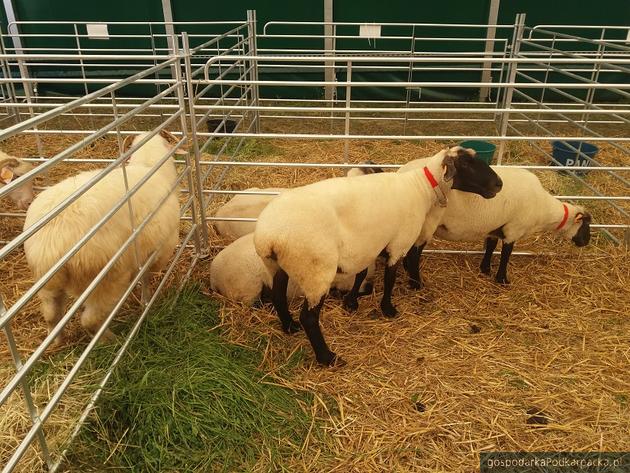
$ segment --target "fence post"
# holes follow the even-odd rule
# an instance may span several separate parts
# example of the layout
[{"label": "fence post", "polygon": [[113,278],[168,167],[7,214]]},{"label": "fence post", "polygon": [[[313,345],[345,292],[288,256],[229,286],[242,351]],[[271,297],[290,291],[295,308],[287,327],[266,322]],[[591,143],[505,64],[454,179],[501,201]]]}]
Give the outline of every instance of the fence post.
[{"label": "fence post", "polygon": [[[517,59],[519,55],[521,42],[522,41],[526,15],[522,13],[516,16],[511,51],[509,57],[511,59]],[[514,88],[514,86],[507,86],[505,93],[502,108],[506,110],[502,112],[500,123],[500,137],[506,137],[510,114],[508,110],[511,106]],[[507,79],[507,83],[515,83],[518,65],[515,61],[509,63],[509,71]],[[501,165],[506,142],[501,140],[498,151],[497,164]]]},{"label": "fence post", "polygon": [[[347,70],[346,79],[347,83],[346,87],[345,108],[346,106],[345,119],[345,135],[349,137],[350,131],[350,125],[351,115],[349,110],[351,106],[351,92],[352,70],[352,61],[347,61]],[[349,160],[349,140],[347,137],[344,144],[344,163],[348,164]]]},{"label": "fence post", "polygon": [[[202,180],[201,155],[197,132],[197,122],[195,110],[195,93],[192,82],[192,75],[191,56],[188,35],[185,31],[182,35],[182,45],[185,71],[186,91],[184,89],[184,81],[181,74],[181,64],[177,64],[175,70],[177,82],[182,85],[178,89],[178,99],[180,108],[186,109],[184,96],[187,95],[188,101],[188,116],[190,123],[190,140],[192,147],[191,151],[194,161],[194,166],[192,166],[188,175],[188,187],[193,197],[192,214],[192,221],[198,225],[198,229],[195,233],[195,249],[199,257],[208,256],[208,231],[206,223],[205,205]],[[186,117],[182,114],[182,134],[187,134]],[[188,156],[186,164],[191,165]],[[173,36],[176,45],[177,36]],[[198,214],[194,207],[198,206]],[[194,169],[194,180],[192,174]]]},{"label": "fence post", "polygon": [[[324,54],[327,56],[333,56],[335,53],[335,39],[336,29],[333,24],[333,0],[324,0]],[[335,76],[334,62],[328,60],[325,65],[325,82],[334,82]],[[335,87],[332,83],[325,86],[325,100],[330,103],[331,107],[333,106],[333,101],[335,97]]]},{"label": "fence post", "polygon": [[[248,52],[250,56],[257,56],[256,10],[247,10],[248,40]],[[255,133],[260,133],[260,111],[258,110],[259,104],[259,85],[255,83],[251,85],[252,96],[252,100],[256,108],[254,112],[254,125]],[[256,59],[250,59],[250,79],[256,83],[258,80],[258,63]]]},{"label": "fence post", "polygon": [[[492,82],[492,71],[491,69],[493,65],[494,51],[496,32],[496,25],[498,21],[498,16],[500,4],[500,0],[491,0],[490,5],[490,10],[488,20],[488,24],[485,48],[485,57],[487,61],[483,63],[483,68],[481,82]],[[480,101],[486,101],[490,99],[490,94],[491,88],[488,86],[484,86],[480,88]]]},{"label": "fence post", "polygon": [[[31,421],[31,426],[40,421],[39,414],[32,397],[30,385],[27,379],[23,379],[20,383],[22,389],[27,410]],[[4,331],[16,371],[19,371],[22,367],[22,360],[13,335],[11,327],[11,321],[4,327]],[[37,439],[43,456],[48,468],[51,469],[53,463],[45,436],[44,432],[41,428],[37,433]],[[0,319],[4,314],[6,310],[3,298],[0,296]]]}]

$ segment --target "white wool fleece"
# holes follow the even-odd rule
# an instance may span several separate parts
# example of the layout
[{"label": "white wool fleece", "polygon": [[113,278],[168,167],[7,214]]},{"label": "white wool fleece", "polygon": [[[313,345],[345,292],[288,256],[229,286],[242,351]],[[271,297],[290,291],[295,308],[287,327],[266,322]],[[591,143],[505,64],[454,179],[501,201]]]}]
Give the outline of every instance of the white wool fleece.
[{"label": "white wool fleece", "polygon": [[[262,210],[276,197],[276,195],[244,194],[237,194],[231,199],[217,210],[215,216],[222,218],[230,217],[249,218],[257,218]],[[256,222],[231,221],[214,221],[214,226],[219,234],[230,239],[236,239],[251,233],[255,230]],[[246,191],[281,192],[285,190],[284,188],[268,188],[262,189],[254,187],[246,189]]]},{"label": "white wool fleece", "polygon": [[[126,192],[122,167],[112,171],[44,226],[24,243],[25,256],[35,279],[40,278],[118,202]],[[43,315],[51,329],[61,315],[63,307],[59,307],[65,293],[76,297],[86,288],[130,236],[133,230],[127,205],[123,205],[52,278],[39,293]],[[161,199],[167,199],[140,233],[136,241],[141,265],[153,251],[159,251],[151,270],[158,271],[166,265],[179,239],[179,204],[177,192],[168,194],[177,177],[173,159],[169,159],[131,198],[134,226],[138,226],[157,206]],[[138,267],[133,243],[121,257],[86,301],[82,324],[90,331],[95,331],[127,286]],[[39,194],[27,211],[24,228],[27,229],[101,171],[87,171],[67,178]],[[171,148],[160,136],[155,136],[147,144],[147,150],[142,149],[132,156],[125,168],[130,189],[149,172],[151,165],[163,158]],[[140,135],[135,142],[146,135]]]},{"label": "white wool fleece", "polygon": [[[338,269],[343,273],[355,274],[369,267],[385,248],[388,255],[388,264],[393,265],[405,254],[418,238],[426,215],[437,197],[423,173],[419,171],[403,173],[382,173],[363,176],[330,179],[302,187],[286,191],[271,202],[260,214],[254,235],[256,251],[273,274],[279,265],[302,289],[312,309],[330,289]],[[428,160],[426,165],[436,179],[441,181],[446,171],[442,164],[448,150],[443,150]]]},{"label": "white wool fleece", "polygon": [[[224,204],[216,211],[215,216],[222,218],[257,218],[263,209],[280,193],[286,190],[286,188],[260,188],[254,187],[246,189],[247,191],[271,192],[276,193],[271,195],[261,194],[237,194]],[[223,220],[218,220],[214,222],[214,227],[221,236],[234,240],[253,232],[257,222],[250,222]],[[375,172],[372,168],[357,168],[348,169],[347,176],[361,176]],[[374,164],[370,162],[366,164]]]},{"label": "white wool fleece", "polygon": [[[503,167],[493,168],[503,181],[503,188],[494,199],[488,200],[473,194],[457,191],[452,191],[449,197],[449,204],[445,210],[435,234],[438,238],[454,241],[477,241],[486,237],[491,232],[500,228],[505,236],[504,241],[509,244],[527,236],[542,232],[555,231],[564,217],[563,203],[548,193],[535,175],[527,170]],[[559,232],[566,238],[573,238],[582,223],[574,221],[578,213],[584,213],[583,207],[566,203],[569,219]]]},{"label": "white wool fleece", "polygon": [[[272,289],[272,278],[263,262],[256,252],[253,239],[253,232],[238,239],[219,252],[212,261],[210,268],[210,283],[211,289],[233,301],[251,305],[259,298],[264,286]],[[342,291],[349,291],[354,284],[355,276],[346,274],[337,274],[332,286]],[[293,281],[289,280],[287,291],[287,299],[291,301],[303,295],[301,291]],[[368,269],[368,274],[365,281],[372,281],[376,265],[372,264]]]}]

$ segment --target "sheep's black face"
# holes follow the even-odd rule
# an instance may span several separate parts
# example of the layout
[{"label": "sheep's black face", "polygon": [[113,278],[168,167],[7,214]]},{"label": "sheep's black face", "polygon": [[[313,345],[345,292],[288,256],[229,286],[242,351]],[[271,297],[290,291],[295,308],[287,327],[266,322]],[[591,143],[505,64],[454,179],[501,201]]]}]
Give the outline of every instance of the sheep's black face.
[{"label": "sheep's black face", "polygon": [[503,184],[501,179],[491,167],[483,161],[475,157],[475,151],[471,149],[467,149],[459,147],[449,149],[447,157],[453,156],[453,162],[455,169],[452,188],[465,192],[475,193],[487,199],[495,197],[497,193],[501,190]]},{"label": "sheep's black face", "polygon": [[591,217],[589,213],[584,213],[581,217],[581,223],[576,233],[572,238],[572,240],[576,246],[581,247],[588,245],[590,238],[590,229]]}]

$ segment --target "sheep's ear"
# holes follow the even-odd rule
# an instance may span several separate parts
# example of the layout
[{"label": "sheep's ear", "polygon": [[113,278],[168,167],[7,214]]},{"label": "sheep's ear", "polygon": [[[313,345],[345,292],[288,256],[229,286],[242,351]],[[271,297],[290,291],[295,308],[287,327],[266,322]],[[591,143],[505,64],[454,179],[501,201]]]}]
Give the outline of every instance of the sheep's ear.
[{"label": "sheep's ear", "polygon": [[11,157],[8,158],[0,160],[0,167],[4,168],[6,167],[12,169],[12,168],[16,168],[20,166],[20,162],[17,158]]},{"label": "sheep's ear", "polygon": [[[372,167],[365,169],[364,167],[363,171],[368,171],[365,173],[382,173],[383,171],[383,169],[377,166],[372,166]],[[376,163],[370,160],[368,160],[364,163],[366,164],[375,165]]]},{"label": "sheep's ear", "polygon": [[[163,138],[172,146],[175,146],[179,141],[179,139],[171,133],[166,130],[161,130],[159,134]],[[179,155],[187,155],[189,151],[180,147],[176,150],[174,154]]]},{"label": "sheep's ear", "polygon": [[[357,169],[359,173],[366,175],[376,173],[382,173],[383,169],[379,167],[375,166],[370,166],[372,167],[368,167],[354,168],[352,169]],[[370,160],[368,160],[361,163],[362,164],[371,165],[375,165],[376,163]]]},{"label": "sheep's ear", "polygon": [[443,160],[442,165],[444,169],[444,174],[443,179],[448,182],[453,179],[456,173],[455,161],[455,157],[450,155],[446,155]]},{"label": "sheep's ear", "polygon": [[12,180],[14,176],[14,174],[13,169],[7,166],[1,168],[0,175],[0,181],[4,183],[5,184],[9,184]]},{"label": "sheep's ear", "polygon": [[590,223],[591,221],[591,215],[587,213],[578,212],[575,217],[574,220],[575,223],[583,222]]},{"label": "sheep's ear", "polygon": [[159,135],[172,145],[176,145],[179,140],[171,133],[164,129],[160,130]]},{"label": "sheep's ear", "polygon": [[126,153],[131,147],[133,142],[134,136],[135,135],[129,135],[123,140],[122,149],[122,153]]}]

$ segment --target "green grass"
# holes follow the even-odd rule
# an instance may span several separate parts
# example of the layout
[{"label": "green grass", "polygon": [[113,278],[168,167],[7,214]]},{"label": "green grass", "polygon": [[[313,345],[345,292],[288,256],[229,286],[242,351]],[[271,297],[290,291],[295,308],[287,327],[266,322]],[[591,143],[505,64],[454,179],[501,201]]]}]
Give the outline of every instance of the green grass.
[{"label": "green grass", "polygon": [[188,286],[176,302],[172,293],[149,315],[99,401],[95,416],[87,423],[70,453],[65,467],[73,471],[101,471],[105,469],[136,471],[249,471],[255,466],[263,471],[281,471],[291,457],[299,458],[301,447],[311,427],[312,419],[301,407],[312,403],[310,395],[296,392],[265,382],[264,375],[258,368],[260,355],[258,351],[228,343],[217,328],[217,306],[194,286]]}]

